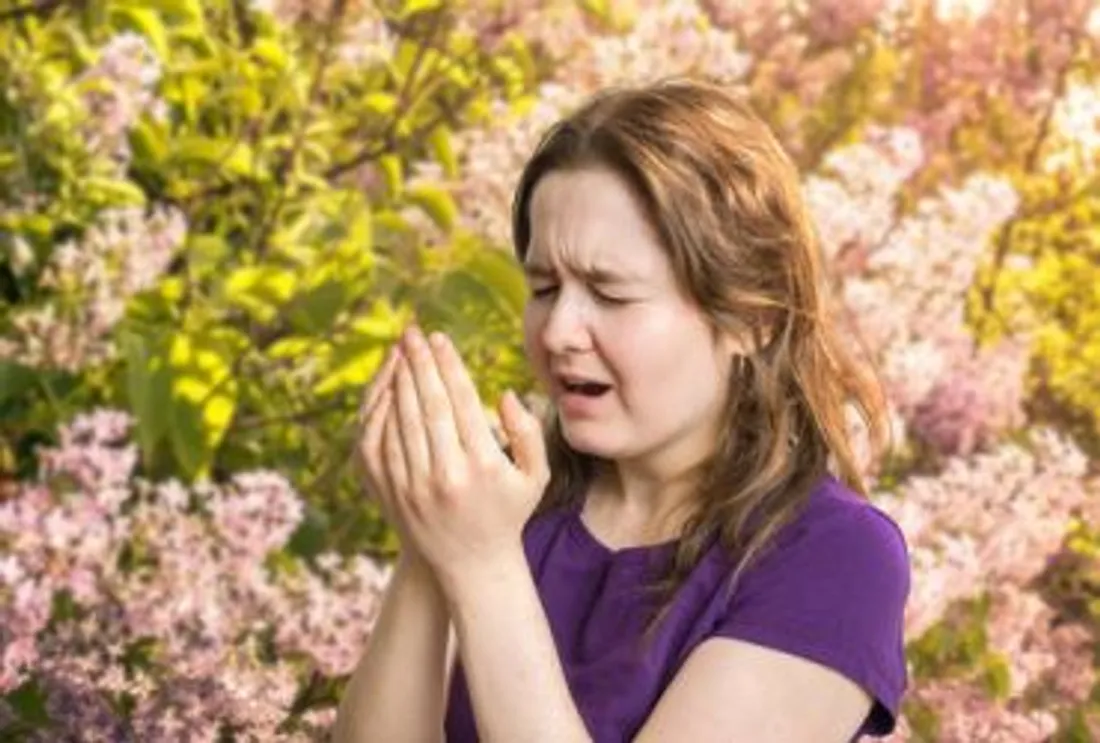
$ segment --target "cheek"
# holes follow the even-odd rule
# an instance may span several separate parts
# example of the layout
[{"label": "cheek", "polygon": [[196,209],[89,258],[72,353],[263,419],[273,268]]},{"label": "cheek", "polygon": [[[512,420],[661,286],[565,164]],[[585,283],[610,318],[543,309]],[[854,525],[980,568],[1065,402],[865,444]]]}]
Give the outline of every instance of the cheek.
[{"label": "cheek", "polygon": [[545,312],[529,304],[525,308],[523,315],[523,338],[524,350],[535,374],[541,381],[546,382],[549,376],[546,357],[540,339],[544,325]]},{"label": "cheek", "polygon": [[719,380],[715,379],[714,358],[707,334],[677,317],[659,316],[648,318],[621,328],[620,332],[609,335],[609,343],[613,344],[615,358],[621,360],[621,370],[632,388],[632,393],[659,406],[672,404],[673,397],[686,405],[691,398],[711,398]]}]

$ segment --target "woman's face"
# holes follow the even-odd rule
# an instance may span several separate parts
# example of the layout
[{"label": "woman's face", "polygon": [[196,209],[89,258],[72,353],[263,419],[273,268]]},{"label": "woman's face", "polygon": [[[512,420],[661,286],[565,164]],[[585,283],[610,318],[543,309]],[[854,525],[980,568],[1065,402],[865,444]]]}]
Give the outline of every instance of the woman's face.
[{"label": "woman's face", "polygon": [[[625,182],[610,169],[595,167],[547,173],[535,186],[530,205],[531,237],[524,266],[531,293],[524,316],[525,348],[536,374],[558,409],[564,436],[574,449],[613,460],[643,460],[664,469],[690,465],[711,451],[716,437],[735,347],[727,341],[717,343],[701,312],[677,286],[671,264],[641,206]],[[580,393],[569,393],[564,383],[571,376],[603,385]]]}]

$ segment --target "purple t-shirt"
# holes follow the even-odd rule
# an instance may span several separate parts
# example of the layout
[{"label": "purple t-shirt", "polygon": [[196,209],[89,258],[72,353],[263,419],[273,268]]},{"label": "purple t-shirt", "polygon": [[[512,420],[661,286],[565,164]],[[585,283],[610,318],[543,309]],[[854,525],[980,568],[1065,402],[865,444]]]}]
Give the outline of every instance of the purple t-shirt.
[{"label": "purple t-shirt", "polygon": [[[892,730],[907,680],[903,641],[903,614],[910,584],[910,565],[904,537],[892,520],[829,474],[812,493],[805,511],[776,535],[773,547],[745,572],[732,595],[726,591],[732,563],[720,545],[713,544],[678,593],[675,604],[644,656],[638,643],[652,603],[638,590],[647,571],[672,553],[676,543],[611,550],[596,539],[580,519],[580,506],[542,514],[528,523],[524,533],[526,554],[550,625],[572,697],[596,743],[628,741],[636,735],[680,666],[695,647],[710,637],[735,638],[800,656],[834,669],[863,687],[875,700],[859,734],[884,735]],[[477,732],[462,666],[456,661],[445,722],[447,743],[477,741]]]}]

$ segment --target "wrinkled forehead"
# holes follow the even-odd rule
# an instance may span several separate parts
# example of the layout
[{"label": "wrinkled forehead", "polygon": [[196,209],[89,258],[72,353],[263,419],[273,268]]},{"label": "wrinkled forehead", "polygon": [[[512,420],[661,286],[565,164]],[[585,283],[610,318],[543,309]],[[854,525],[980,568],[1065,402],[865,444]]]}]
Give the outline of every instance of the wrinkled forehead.
[{"label": "wrinkled forehead", "polygon": [[610,170],[593,168],[573,171],[558,171],[546,174],[534,188],[530,205],[530,238],[524,261],[528,274],[564,271],[626,280],[654,278],[668,273],[667,257],[642,206],[625,182]]}]

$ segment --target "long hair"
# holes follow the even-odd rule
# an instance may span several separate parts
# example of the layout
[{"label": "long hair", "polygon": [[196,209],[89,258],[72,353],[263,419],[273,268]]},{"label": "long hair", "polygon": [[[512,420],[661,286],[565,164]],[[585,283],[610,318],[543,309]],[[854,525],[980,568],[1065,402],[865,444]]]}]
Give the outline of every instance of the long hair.
[{"label": "long hair", "polygon": [[[867,496],[850,438],[849,409],[863,418],[874,454],[882,454],[890,440],[882,393],[873,372],[851,356],[831,317],[820,246],[803,200],[799,173],[771,131],[738,95],[712,81],[671,77],[645,86],[614,88],[599,93],[547,131],[523,170],[514,195],[512,218],[514,249],[523,262],[531,236],[530,203],[537,182],[550,171],[592,167],[609,167],[631,186],[656,230],[679,284],[707,318],[713,330],[752,339],[752,351],[734,360],[725,405],[723,430],[712,454],[703,465],[694,510],[684,524],[669,565],[649,588],[661,597],[646,632],[648,636],[671,607],[676,591],[716,538],[735,560],[729,588],[806,503],[813,488],[829,470],[853,490]],[[577,504],[594,478],[599,459],[573,449],[564,438],[556,411],[551,410],[546,433],[552,476],[535,513]]]}]

